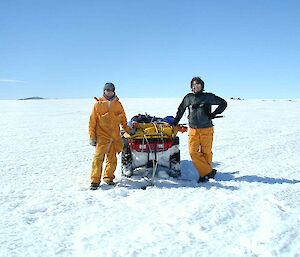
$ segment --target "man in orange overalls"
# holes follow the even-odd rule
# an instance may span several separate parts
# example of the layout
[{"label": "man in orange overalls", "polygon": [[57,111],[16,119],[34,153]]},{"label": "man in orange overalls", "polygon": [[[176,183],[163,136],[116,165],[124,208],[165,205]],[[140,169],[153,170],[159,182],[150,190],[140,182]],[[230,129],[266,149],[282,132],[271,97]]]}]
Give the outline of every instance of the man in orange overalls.
[{"label": "man in orange overalls", "polygon": [[114,84],[109,82],[104,85],[103,92],[103,97],[97,100],[90,116],[89,125],[89,131],[90,143],[92,146],[96,146],[95,154],[92,162],[91,181],[90,189],[94,190],[98,188],[101,182],[102,170],[104,159],[106,156],[106,165],[104,171],[103,181],[108,184],[112,185],[116,184],[113,181],[115,177],[114,174],[117,164],[117,159],[116,154],[122,151],[123,147],[122,139],[120,133],[120,124],[126,132],[130,133],[131,129],[127,124],[127,119],[122,105],[115,93],[115,88]]}]

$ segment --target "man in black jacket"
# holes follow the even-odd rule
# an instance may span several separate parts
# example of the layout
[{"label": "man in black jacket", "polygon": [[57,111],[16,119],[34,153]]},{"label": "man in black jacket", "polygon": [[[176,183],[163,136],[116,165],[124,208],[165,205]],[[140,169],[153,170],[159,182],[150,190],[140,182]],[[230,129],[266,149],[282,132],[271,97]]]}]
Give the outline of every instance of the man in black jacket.
[{"label": "man in black jacket", "polygon": [[[199,77],[193,77],[190,83],[191,88],[193,93],[190,93],[185,96],[179,106],[173,125],[177,125],[187,108],[189,112],[188,117],[190,130],[189,131],[189,150],[191,158],[199,174],[199,178],[198,182],[205,182],[209,180],[209,178],[214,178],[216,174],[216,170],[212,168],[212,152],[213,134],[214,132],[212,120],[217,114],[221,114],[227,107],[227,102],[223,99],[211,93],[204,93],[204,81]],[[219,105],[212,113],[212,105]]]}]

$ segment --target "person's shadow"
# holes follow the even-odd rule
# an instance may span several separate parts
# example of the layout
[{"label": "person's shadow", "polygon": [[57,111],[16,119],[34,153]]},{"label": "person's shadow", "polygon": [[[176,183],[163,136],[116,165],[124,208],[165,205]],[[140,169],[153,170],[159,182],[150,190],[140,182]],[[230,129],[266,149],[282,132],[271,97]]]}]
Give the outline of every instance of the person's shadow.
[{"label": "person's shadow", "polygon": [[275,178],[263,176],[251,175],[247,175],[239,177],[236,177],[233,175],[238,174],[239,174],[239,171],[235,171],[237,172],[223,172],[218,173],[218,176],[216,176],[216,180],[221,181],[231,181],[231,180],[235,181],[239,181],[251,183],[255,182],[259,183],[274,184],[284,184],[282,183],[295,184],[300,183],[300,180],[296,180],[294,179],[292,180],[284,178]]},{"label": "person's shadow", "polygon": [[[300,183],[300,180],[291,180],[284,178],[277,178],[265,177],[254,175],[237,176],[241,173],[239,171],[227,172],[216,172],[215,180],[211,180],[207,183],[197,183],[199,176],[197,171],[194,166],[193,162],[189,160],[181,160],[181,176],[177,178],[170,178],[166,179],[157,177],[155,177],[153,183],[156,188],[199,188],[199,187],[208,189],[213,188],[220,188],[230,190],[239,190],[239,187],[235,185],[225,185],[219,182],[226,181],[232,181],[254,183],[281,184],[286,183],[293,184]],[[149,178],[143,176],[135,175],[130,178],[123,177],[118,185],[118,186],[122,187],[126,187],[128,189],[133,189],[152,188]],[[222,164],[219,162],[213,162],[213,167],[216,168]]]},{"label": "person's shadow", "polygon": [[[296,180],[294,179],[292,180],[284,178],[274,178],[270,177],[253,175],[237,176],[240,172],[238,171],[234,171],[232,172],[217,172],[215,179],[216,183],[218,181],[236,181],[240,182],[240,181],[244,182],[253,183],[253,182],[271,184],[284,184],[282,183],[295,184],[300,183],[300,180]],[[183,173],[185,173],[190,170],[195,170],[193,177],[194,176],[198,176],[198,174],[195,169],[193,164],[192,161],[187,160],[183,160],[182,163],[182,167],[185,172]],[[219,162],[213,162],[213,167],[216,168],[222,164]]]},{"label": "person's shadow", "polygon": [[[197,187],[203,187],[207,189],[209,189],[213,187],[216,187],[231,190],[238,190],[239,188],[235,186],[230,186],[226,185],[226,186],[219,183],[217,179],[217,175],[215,180],[208,183],[197,183],[199,176],[197,171],[192,161],[188,160],[181,160],[181,176],[179,182],[183,187],[184,185],[185,184],[181,181],[184,180],[191,181],[197,185]],[[214,168],[218,167],[221,164],[217,162],[214,162],[213,165]]]}]

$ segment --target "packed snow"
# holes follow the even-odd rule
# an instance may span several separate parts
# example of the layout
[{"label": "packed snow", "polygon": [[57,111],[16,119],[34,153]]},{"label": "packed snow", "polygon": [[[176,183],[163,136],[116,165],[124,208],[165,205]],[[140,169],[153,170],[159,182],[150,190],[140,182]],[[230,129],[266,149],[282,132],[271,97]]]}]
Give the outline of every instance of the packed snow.
[{"label": "packed snow", "polygon": [[[117,187],[104,185],[97,191],[89,191],[91,162],[94,151],[88,140],[88,119],[94,103],[93,99],[77,99],[73,100],[56,100],[0,101],[0,127],[1,139],[0,162],[1,171],[0,198],[0,256],[85,256],[144,256],[263,256],[300,256],[300,100],[228,100],[228,107],[223,114],[225,118],[213,120],[215,127],[213,165],[218,171],[215,180],[202,184],[197,184],[198,176],[188,153],[188,133],[179,134],[180,140],[182,176],[178,179],[158,175],[154,180],[154,186],[141,190],[147,181],[138,175],[128,179],[121,176],[120,155],[116,174]],[[120,98],[129,119],[140,112],[162,117],[175,114],[181,99],[124,99]],[[188,122],[185,114],[180,123]]]}]

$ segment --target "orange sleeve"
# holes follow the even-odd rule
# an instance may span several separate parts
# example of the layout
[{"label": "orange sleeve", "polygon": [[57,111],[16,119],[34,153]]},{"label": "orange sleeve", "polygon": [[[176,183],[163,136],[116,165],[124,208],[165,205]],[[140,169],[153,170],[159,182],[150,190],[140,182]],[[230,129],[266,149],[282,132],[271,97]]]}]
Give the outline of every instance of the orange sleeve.
[{"label": "orange sleeve", "polygon": [[90,116],[89,123],[89,135],[90,139],[96,139],[96,132],[97,116],[96,108],[97,102],[94,106]]},{"label": "orange sleeve", "polygon": [[123,107],[120,101],[121,113],[122,113],[121,118],[121,125],[124,131],[128,132],[127,133],[129,132],[131,128],[129,126],[128,128],[127,122],[127,118]]}]

